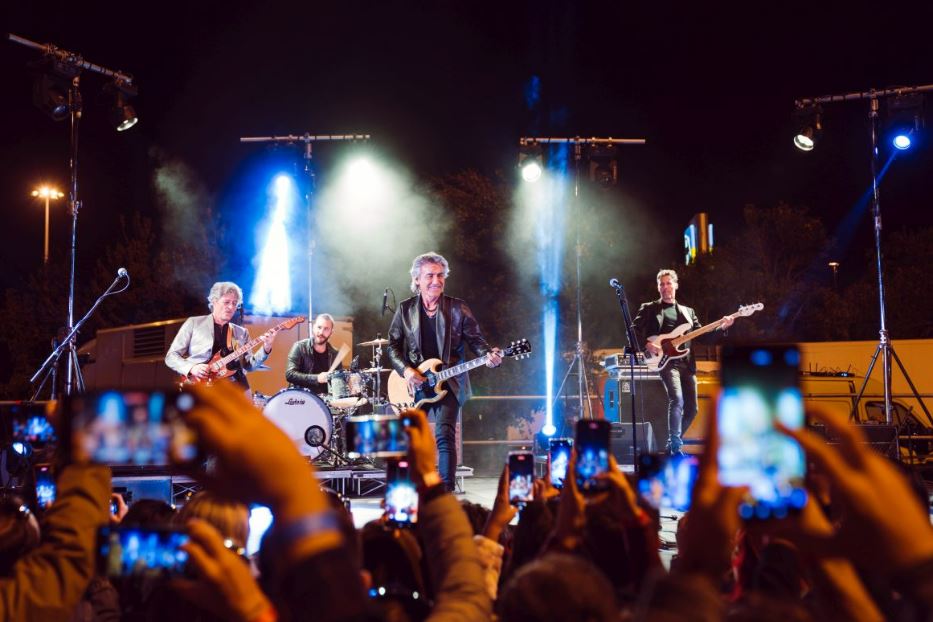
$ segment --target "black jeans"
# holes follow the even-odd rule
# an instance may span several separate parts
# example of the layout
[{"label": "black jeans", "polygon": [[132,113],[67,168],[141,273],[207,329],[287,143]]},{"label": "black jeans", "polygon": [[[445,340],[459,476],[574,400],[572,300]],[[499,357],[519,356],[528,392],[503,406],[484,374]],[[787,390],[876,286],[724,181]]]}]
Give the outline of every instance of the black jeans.
[{"label": "black jeans", "polygon": [[435,436],[438,454],[438,471],[448,491],[454,491],[456,486],[457,449],[456,438],[456,425],[460,410],[460,405],[453,393],[449,392],[444,398],[427,409],[428,417],[434,417],[435,425]]},{"label": "black jeans", "polygon": [[682,436],[689,428],[697,413],[698,408],[696,375],[690,369],[686,362],[680,360],[671,362],[659,373],[668,397],[668,415],[669,437],[667,445],[667,450],[672,453],[681,451],[683,443]]}]

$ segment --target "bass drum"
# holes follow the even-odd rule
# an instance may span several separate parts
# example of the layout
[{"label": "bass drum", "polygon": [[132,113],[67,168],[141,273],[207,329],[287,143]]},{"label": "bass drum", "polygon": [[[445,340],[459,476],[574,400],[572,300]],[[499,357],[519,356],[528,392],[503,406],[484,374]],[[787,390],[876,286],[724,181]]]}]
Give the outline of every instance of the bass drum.
[{"label": "bass drum", "polygon": [[269,399],[263,410],[263,414],[279,427],[291,438],[299,452],[313,460],[322,453],[321,445],[329,445],[333,431],[333,423],[331,413],[324,401],[312,392],[298,388],[283,389]]}]

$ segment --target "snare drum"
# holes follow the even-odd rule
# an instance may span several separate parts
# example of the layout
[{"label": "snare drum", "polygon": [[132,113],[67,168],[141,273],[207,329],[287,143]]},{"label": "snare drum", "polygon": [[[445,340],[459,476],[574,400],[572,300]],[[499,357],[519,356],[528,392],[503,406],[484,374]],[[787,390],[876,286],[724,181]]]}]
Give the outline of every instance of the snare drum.
[{"label": "snare drum", "polygon": [[269,399],[262,413],[284,431],[292,439],[300,453],[312,459],[317,458],[322,452],[319,446],[329,444],[333,431],[332,415],[325,402],[316,395],[304,389],[292,388],[281,390]]},{"label": "snare drum", "polygon": [[367,380],[362,373],[345,370],[332,372],[328,377],[328,402],[331,407],[340,409],[358,407],[366,403],[365,390]]}]

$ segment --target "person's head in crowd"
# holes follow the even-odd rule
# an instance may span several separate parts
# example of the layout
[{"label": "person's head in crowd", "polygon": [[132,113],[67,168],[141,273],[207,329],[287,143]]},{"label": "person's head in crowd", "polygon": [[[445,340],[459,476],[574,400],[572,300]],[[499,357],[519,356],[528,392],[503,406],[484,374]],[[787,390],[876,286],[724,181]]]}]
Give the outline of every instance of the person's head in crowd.
[{"label": "person's head in crowd", "polygon": [[16,562],[31,549],[38,545],[40,538],[40,530],[38,522],[23,500],[15,495],[5,496],[0,497],[0,576],[8,576]]},{"label": "person's head in crowd", "polygon": [[183,526],[190,518],[199,518],[215,527],[225,539],[230,539],[237,548],[245,548],[248,539],[249,527],[249,510],[247,506],[241,503],[227,500],[207,491],[199,491],[193,495],[179,511],[175,518],[174,522]]},{"label": "person's head in crowd", "polygon": [[[325,497],[336,514],[338,519],[338,526],[340,531],[344,537],[348,551],[354,562],[357,567],[362,567],[361,546],[359,536],[354,524],[352,514],[347,505],[347,499],[338,493],[326,487],[320,489],[325,493]],[[368,580],[364,578],[364,584]]]},{"label": "person's head in crowd", "polygon": [[537,499],[527,505],[523,510],[518,524],[513,531],[512,552],[507,569],[508,574],[513,573],[527,563],[531,562],[538,555],[554,526],[555,516],[548,504]]},{"label": "person's head in crowd", "polygon": [[611,584],[599,570],[582,558],[565,554],[549,553],[525,565],[508,580],[499,596],[496,609],[502,622],[562,622],[567,620],[593,622],[614,621],[619,618]]},{"label": "person's head in crowd", "polygon": [[473,503],[465,500],[461,500],[460,504],[470,523],[474,535],[482,533],[490,513],[489,509],[477,503]]},{"label": "person's head in crowd", "polygon": [[364,569],[369,573],[371,582],[368,588],[370,596],[376,599],[387,622],[402,622],[423,620],[428,612],[428,597],[421,567],[422,553],[416,538],[410,531],[390,528],[377,520],[364,526],[360,533]]},{"label": "person's head in crowd", "polygon": [[170,505],[162,500],[152,499],[139,499],[131,504],[120,524],[129,526],[131,525],[149,527],[165,526],[171,524],[176,510]]}]

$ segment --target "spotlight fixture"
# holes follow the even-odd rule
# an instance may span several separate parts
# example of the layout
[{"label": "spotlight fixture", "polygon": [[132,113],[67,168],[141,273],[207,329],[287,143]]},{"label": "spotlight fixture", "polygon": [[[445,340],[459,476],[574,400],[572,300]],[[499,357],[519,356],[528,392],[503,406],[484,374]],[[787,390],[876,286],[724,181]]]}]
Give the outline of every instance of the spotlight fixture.
[{"label": "spotlight fixture", "polygon": [[113,101],[110,111],[110,120],[111,124],[117,131],[122,132],[132,127],[139,121],[134,108],[126,101],[128,97],[136,96],[138,90],[133,86],[118,80],[107,85],[103,90],[113,96]]},{"label": "spotlight fixture", "polygon": [[809,152],[813,150],[822,132],[822,126],[821,122],[822,110],[819,105],[805,107],[797,109],[797,130],[794,139],[794,144],[798,149]]},{"label": "spotlight fixture", "polygon": [[67,118],[70,112],[69,91],[73,80],[78,74],[78,70],[75,66],[61,62],[52,58],[45,57],[27,64],[28,68],[34,73],[33,90],[33,102],[35,106],[55,121],[61,121]]},{"label": "spotlight fixture", "polygon": [[893,97],[886,100],[886,122],[893,147],[902,151],[909,149],[917,136],[924,126],[924,96],[920,93],[912,93]]},{"label": "spotlight fixture", "polygon": [[588,154],[589,168],[589,179],[603,188],[608,188],[617,185],[618,181],[618,171],[617,150],[615,145],[611,144],[606,145],[599,144],[591,146]]},{"label": "spotlight fixture", "polygon": [[543,153],[541,147],[537,142],[532,141],[527,143],[524,142],[520,143],[519,161],[518,164],[523,180],[532,183],[538,181],[541,177],[543,173]]}]

